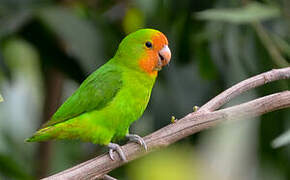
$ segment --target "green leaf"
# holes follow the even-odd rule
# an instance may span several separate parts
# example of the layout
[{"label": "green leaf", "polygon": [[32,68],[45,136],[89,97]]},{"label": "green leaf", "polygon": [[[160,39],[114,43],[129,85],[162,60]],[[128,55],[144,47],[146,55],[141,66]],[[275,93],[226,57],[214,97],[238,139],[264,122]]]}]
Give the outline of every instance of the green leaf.
[{"label": "green leaf", "polygon": [[276,44],[280,51],[286,55],[288,57],[290,57],[290,44],[284,39],[286,38],[282,38],[277,35],[272,33],[273,34],[270,34]]},{"label": "green leaf", "polygon": [[243,23],[250,23],[256,21],[261,21],[279,17],[281,13],[279,9],[280,8],[278,8],[274,6],[266,5],[259,3],[253,2],[242,8],[224,9],[211,9],[203,11],[200,12],[196,14],[197,18],[201,19],[202,20],[221,21],[240,24]]},{"label": "green leaf", "polygon": [[17,163],[13,157],[4,154],[0,154],[0,174],[2,174],[10,179],[12,178],[15,179],[27,180],[34,179],[24,171],[23,167],[22,167]]},{"label": "green leaf", "polygon": [[271,144],[273,148],[277,148],[290,144],[290,130],[287,131],[283,133],[283,134],[279,136],[275,139],[273,140]]},{"label": "green leaf", "polygon": [[39,14],[40,20],[62,41],[60,43],[68,55],[72,56],[78,59],[83,68],[91,72],[95,67],[96,61],[102,57],[102,46],[101,39],[96,27],[89,21],[83,18],[79,17],[71,10],[66,8],[60,7],[52,7],[41,10]]},{"label": "green leaf", "polygon": [[0,102],[4,101],[4,100],[1,94],[0,95]]}]

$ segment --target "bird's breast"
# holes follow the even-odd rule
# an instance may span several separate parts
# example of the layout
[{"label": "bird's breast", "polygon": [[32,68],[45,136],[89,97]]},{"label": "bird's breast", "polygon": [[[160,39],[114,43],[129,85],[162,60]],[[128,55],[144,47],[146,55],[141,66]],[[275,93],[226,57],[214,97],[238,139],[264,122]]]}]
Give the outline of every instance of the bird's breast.
[{"label": "bird's breast", "polygon": [[120,117],[124,119],[125,119],[126,123],[128,126],[134,121],[140,118],[146,108],[150,98],[151,92],[154,82],[155,81],[145,76],[141,76],[144,74],[132,73],[125,73],[121,75],[123,80],[123,85],[120,91],[117,95],[115,99],[117,107],[118,110],[121,116]]}]

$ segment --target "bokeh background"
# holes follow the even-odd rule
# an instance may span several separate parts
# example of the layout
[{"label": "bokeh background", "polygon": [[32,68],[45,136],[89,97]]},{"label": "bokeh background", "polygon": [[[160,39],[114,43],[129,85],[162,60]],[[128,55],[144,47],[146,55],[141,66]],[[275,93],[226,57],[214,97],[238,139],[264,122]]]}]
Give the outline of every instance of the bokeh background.
[{"label": "bokeh background", "polygon": [[[59,172],[107,151],[107,149],[87,143],[75,141],[63,141],[44,143],[25,143],[24,139],[28,137],[48,119],[62,102],[69,96],[89,74],[113,56],[122,38],[127,34],[140,28],[156,28],[168,36],[172,53],[171,63],[161,71],[153,91],[149,106],[141,119],[132,125],[131,131],[144,136],[170,123],[171,115],[180,118],[192,111],[194,105],[200,106],[216,95],[232,85],[246,78],[271,69],[289,66],[290,50],[290,0],[243,0],[239,1],[229,0],[128,0],[124,1],[118,0],[0,0],[0,92],[4,99],[0,104],[0,179],[37,179]],[[187,138],[171,146],[165,150],[158,151],[111,172],[110,175],[122,180],[180,180],[210,179],[233,180],[255,179],[271,180],[275,179],[284,180],[290,179],[290,146],[286,146],[290,139],[290,110],[280,110],[256,118],[230,123],[225,123]],[[289,79],[269,84],[246,93],[231,101],[226,107],[276,92],[289,89]]]}]

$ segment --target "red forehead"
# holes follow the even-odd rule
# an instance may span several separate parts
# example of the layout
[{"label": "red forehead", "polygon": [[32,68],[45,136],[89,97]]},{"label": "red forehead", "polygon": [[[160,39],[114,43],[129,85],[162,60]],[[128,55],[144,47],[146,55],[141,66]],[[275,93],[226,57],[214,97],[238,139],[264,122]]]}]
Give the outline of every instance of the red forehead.
[{"label": "red forehead", "polygon": [[152,37],[153,45],[155,50],[160,50],[162,49],[164,45],[168,45],[168,41],[166,37],[163,33],[159,32],[155,33]]}]

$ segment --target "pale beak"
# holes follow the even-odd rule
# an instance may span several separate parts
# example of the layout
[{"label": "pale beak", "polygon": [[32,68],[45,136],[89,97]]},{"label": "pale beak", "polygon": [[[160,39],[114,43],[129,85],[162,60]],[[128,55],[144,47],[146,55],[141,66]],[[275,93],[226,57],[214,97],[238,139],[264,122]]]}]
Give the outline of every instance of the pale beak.
[{"label": "pale beak", "polygon": [[155,70],[159,70],[158,71],[162,69],[162,67],[166,65],[170,62],[171,56],[171,52],[168,46],[169,45],[165,45],[158,53],[158,62],[156,68],[155,66]]}]

